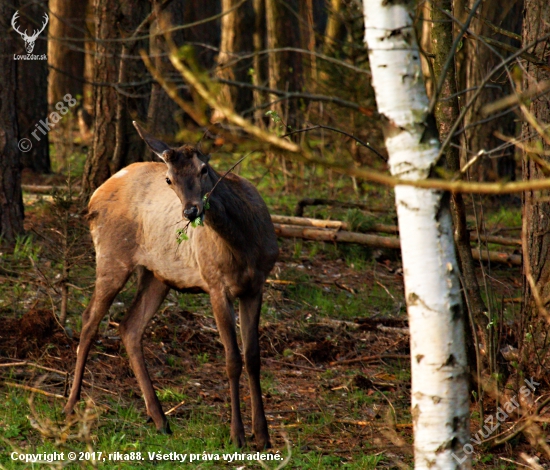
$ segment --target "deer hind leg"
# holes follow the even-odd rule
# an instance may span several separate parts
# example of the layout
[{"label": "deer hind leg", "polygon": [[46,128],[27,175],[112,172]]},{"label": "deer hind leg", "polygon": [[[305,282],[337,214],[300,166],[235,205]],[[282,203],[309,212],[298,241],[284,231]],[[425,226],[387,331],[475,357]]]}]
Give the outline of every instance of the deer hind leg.
[{"label": "deer hind leg", "polygon": [[230,386],[231,408],[231,439],[235,446],[239,447],[243,447],[246,443],[240,408],[239,387],[239,383],[242,370],[242,360],[237,341],[235,327],[235,317],[233,307],[224,292],[211,292],[211,300],[214,316],[221,339],[224,346],[226,357],[226,368]]},{"label": "deer hind leg", "polygon": [[239,310],[245,362],[251,395],[252,415],[252,425],[256,443],[259,450],[267,449],[271,446],[268,432],[268,428],[263,405],[262,395],[260,381],[260,350],[258,330],[259,321],[262,299],[262,291],[254,295],[239,298]]},{"label": "deer hind leg", "polygon": [[111,267],[102,269],[98,264],[95,289],[90,302],[88,306],[82,314],[82,328],[80,336],[80,342],[77,351],[77,359],[75,369],[75,374],[71,390],[68,401],[63,411],[67,415],[72,413],[75,405],[80,398],[81,388],[85,366],[87,358],[93,339],[96,334],[101,321],[108,311],[113,301],[118,293],[126,283],[131,273],[130,269],[122,268],[115,270]]},{"label": "deer hind leg", "polygon": [[131,307],[120,324],[119,328],[122,340],[126,349],[132,369],[142,392],[145,402],[148,416],[153,420],[158,431],[167,434],[171,433],[168,422],[151,382],[144,358],[142,344],[142,337],[148,323],[164,300],[170,288],[155,278],[152,272],[144,268],[140,268],[138,275],[138,286],[136,296]]}]

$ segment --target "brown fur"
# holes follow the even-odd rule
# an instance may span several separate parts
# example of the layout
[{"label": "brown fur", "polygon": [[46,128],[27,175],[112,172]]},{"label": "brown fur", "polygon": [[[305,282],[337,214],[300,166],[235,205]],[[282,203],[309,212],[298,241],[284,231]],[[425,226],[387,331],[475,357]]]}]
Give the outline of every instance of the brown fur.
[{"label": "brown fur", "polygon": [[236,445],[243,446],[245,439],[239,404],[239,381],[243,362],[237,344],[233,303],[239,297],[241,330],[244,353],[252,399],[253,429],[258,447],[263,448],[270,446],[259,381],[260,363],[258,327],[263,285],[278,256],[278,250],[275,233],[266,205],[254,187],[242,177],[231,174],[220,182],[210,197],[210,208],[205,211],[204,226],[189,227],[187,240],[178,245],[175,230],[187,224],[181,213],[191,207],[203,211],[203,196],[212,189],[220,177],[191,146],[166,151],[160,142],[153,139],[142,131],[147,142],[167,163],[136,163],[122,170],[107,181],[93,194],[89,204],[90,227],[96,251],[97,270],[95,290],[91,302],[83,314],[83,326],[75,371],[75,378],[65,412],[70,413],[79,398],[86,358],[98,326],[116,296],[134,270],[139,272],[138,290],[135,300],[120,325],[121,336],[146,403],[148,413],[160,431],[170,432],[169,426],[155,393],[144,362],[141,340],[145,327],[164,299],[171,287],[186,292],[209,292],[218,329],[225,348],[232,407],[231,436]]}]

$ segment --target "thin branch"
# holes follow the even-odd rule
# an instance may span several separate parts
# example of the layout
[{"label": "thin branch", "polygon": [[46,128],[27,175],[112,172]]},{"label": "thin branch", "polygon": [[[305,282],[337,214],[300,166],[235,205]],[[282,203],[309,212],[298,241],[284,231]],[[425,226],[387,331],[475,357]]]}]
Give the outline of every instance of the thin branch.
[{"label": "thin branch", "polygon": [[48,40],[64,41],[69,40],[73,42],[94,42],[105,43],[120,42],[124,43],[130,41],[135,41],[155,38],[160,35],[170,34],[174,32],[195,27],[210,22],[215,21],[241,7],[247,0],[242,0],[239,3],[231,8],[213,16],[182,25],[175,26],[161,31],[157,31],[153,33],[139,36],[135,36],[131,38],[121,38],[101,39],[96,37],[90,38],[65,38],[52,36],[48,36]]},{"label": "thin branch", "polygon": [[[518,48],[502,42],[488,37],[479,35],[478,38],[484,41],[488,44],[505,50],[514,53],[518,51]],[[523,52],[519,55],[526,60],[536,65],[543,66],[547,64],[540,60],[535,56],[527,52]],[[467,34],[472,34],[469,30]]]},{"label": "thin branch", "polygon": [[[462,109],[460,114],[452,126],[444,142],[442,143],[438,157],[438,161],[442,157],[451,141],[454,136],[454,134],[469,109],[478,97],[485,86],[497,72],[519,57],[524,52],[528,50],[537,44],[550,38],[550,33],[547,33],[521,49],[507,58],[501,61],[498,65],[494,67],[492,71],[485,76],[478,89]],[[520,191],[525,191],[528,189],[523,189]]]},{"label": "thin branch", "polygon": [[251,151],[244,156],[240,159],[225,172],[224,175],[219,178],[214,185],[212,189],[206,195],[205,202],[205,206],[206,204],[210,198],[212,194],[218,185],[229,173],[233,171],[236,166],[240,164],[243,160],[256,151]]},{"label": "thin branch", "polygon": [[486,123],[497,119],[509,113],[514,111],[519,106],[516,105],[511,108],[503,111],[500,113],[495,114],[484,119],[479,120],[469,124],[455,132],[452,136],[457,136],[472,128]]},{"label": "thin branch", "polygon": [[26,385],[16,383],[7,381],[3,383],[8,386],[22,389],[34,393],[38,393],[46,396],[61,399],[66,398],[62,395],[45,391],[37,388]]},{"label": "thin branch", "polygon": [[178,93],[175,85],[171,82],[165,80],[161,73],[155,68],[144,50],[140,50],[140,54],[147,68],[155,79],[163,88],[173,101],[185,111],[199,126],[203,126],[207,124],[206,118],[202,112],[197,112],[195,108],[182,99]]},{"label": "thin branch", "polygon": [[178,56],[178,52],[172,41],[168,39],[171,49],[170,59],[173,65],[182,75],[208,105],[217,110],[230,122],[240,127],[246,132],[264,142],[292,155],[299,160],[324,165],[344,174],[357,177],[369,181],[394,187],[398,185],[403,185],[454,192],[460,192],[486,194],[503,194],[550,188],[550,179],[504,183],[475,183],[460,181],[452,181],[436,179],[414,180],[409,180],[392,176],[379,172],[336,163],[329,163],[324,160],[314,157],[312,153],[295,143],[279,137],[258,127],[235,113],[229,108],[218,102],[216,98],[196,76],[181,61]]},{"label": "thin branch", "polygon": [[544,140],[548,146],[550,144],[550,135],[548,132],[547,128],[544,128],[522,102],[520,102],[519,106],[527,121],[537,132]]},{"label": "thin branch", "polygon": [[546,94],[550,91],[550,80],[546,80],[538,83],[534,86],[523,92],[518,94],[514,94],[506,96],[494,102],[488,104],[482,107],[481,110],[482,115],[489,115],[493,113],[510,107],[516,105],[520,102],[532,98],[538,98]]},{"label": "thin branch", "polygon": [[[449,68],[454,60],[454,56],[458,47],[460,44],[464,35],[467,30],[474,15],[482,0],[477,0],[469,14],[469,15],[452,45],[443,68],[429,106],[428,116],[429,115],[433,114],[436,105],[442,90]],[[452,137],[453,131],[447,134]],[[433,9],[437,7],[437,5],[432,5]],[[447,13],[444,9],[443,12]]]},{"label": "thin branch", "polygon": [[387,163],[387,159],[380,153],[369,144],[349,133],[333,127],[322,125],[314,125],[313,127],[307,128],[302,129],[294,130],[281,136],[283,138],[287,137],[294,134],[301,133],[309,131],[316,129],[324,129],[339,133],[347,136],[353,139],[357,142],[363,146],[367,148],[377,155],[381,160]]},{"label": "thin branch", "polygon": [[[479,13],[475,12],[474,14],[475,18],[479,20],[501,35],[509,37],[517,41],[522,42],[522,36],[518,34],[512,32],[499,27],[480,15]],[[466,5],[465,10],[469,12],[471,11]]]},{"label": "thin branch", "polygon": [[[241,60],[252,58],[257,55],[262,55],[281,52],[294,52],[311,55],[315,57],[330,63],[341,66],[362,74],[371,75],[370,71],[366,69],[358,67],[348,63],[323,54],[305,49],[292,47],[284,47],[282,48],[265,49],[254,53],[238,55],[236,60],[223,64],[219,69],[231,67]],[[212,47],[213,50],[221,51],[220,49]]]},{"label": "thin branch", "polygon": [[217,77],[212,81],[242,88],[248,88],[266,92],[278,96],[282,97],[282,99],[307,99],[313,101],[320,101],[333,103],[365,113],[366,108],[355,103],[333,96],[320,95],[300,92],[296,92],[284,91],[261,86],[255,85],[249,83],[219,78]]}]

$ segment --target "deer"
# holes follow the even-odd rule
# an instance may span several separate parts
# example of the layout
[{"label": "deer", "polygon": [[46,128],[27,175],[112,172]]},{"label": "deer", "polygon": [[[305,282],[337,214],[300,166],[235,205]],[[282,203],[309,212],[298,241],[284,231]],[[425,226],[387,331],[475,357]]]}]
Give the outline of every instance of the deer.
[{"label": "deer", "polygon": [[11,24],[13,28],[23,39],[25,43],[25,48],[27,53],[31,54],[34,50],[35,42],[40,33],[42,33],[48,24],[49,18],[48,14],[44,12],[44,17],[42,26],[40,30],[34,30],[33,34],[29,37],[26,33],[26,29],[23,33],[17,28],[16,22],[19,16],[19,12],[17,10],[12,18]]},{"label": "deer", "polygon": [[[144,359],[142,338],[147,325],[171,289],[181,292],[209,294],[214,317],[225,352],[231,404],[231,440],[238,448],[247,444],[240,409],[239,384],[243,363],[237,340],[234,300],[238,299],[244,362],[248,376],[251,400],[253,434],[258,449],[270,448],[270,442],[260,383],[259,319],[265,282],[277,259],[279,252],[274,228],[266,205],[256,188],[247,180],[229,171],[222,176],[209,165],[209,155],[203,155],[195,146],[185,145],[175,149],[155,138],[134,121],[137,131],[146,144],[164,162],[143,162],[131,164],[112,176],[93,193],[88,205],[88,217],[96,255],[96,285],[90,302],[82,315],[82,325],[72,386],[64,411],[69,416],[80,398],[84,369],[91,344],[100,324],[118,293],[135,270],[138,274],[137,291],[134,300],[119,325],[119,332],[144,399],[148,416],[159,432],[171,434],[170,426],[154,390]],[[178,243],[175,226],[182,221],[188,222],[187,240]],[[201,222],[189,226],[190,221]]]}]

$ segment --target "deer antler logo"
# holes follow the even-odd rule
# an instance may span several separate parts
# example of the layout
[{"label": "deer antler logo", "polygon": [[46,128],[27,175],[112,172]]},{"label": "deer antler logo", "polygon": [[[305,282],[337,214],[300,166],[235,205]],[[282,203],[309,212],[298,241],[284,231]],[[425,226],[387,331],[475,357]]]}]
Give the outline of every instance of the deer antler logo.
[{"label": "deer antler logo", "polygon": [[26,34],[26,30],[23,32],[19,31],[18,26],[17,28],[16,22],[19,16],[19,12],[17,10],[12,18],[11,24],[14,30],[19,33],[25,42],[25,48],[28,54],[32,53],[35,45],[35,42],[38,36],[45,28],[48,23],[49,19],[47,13],[44,13],[44,22],[41,29],[37,31],[35,30],[31,37]]}]

